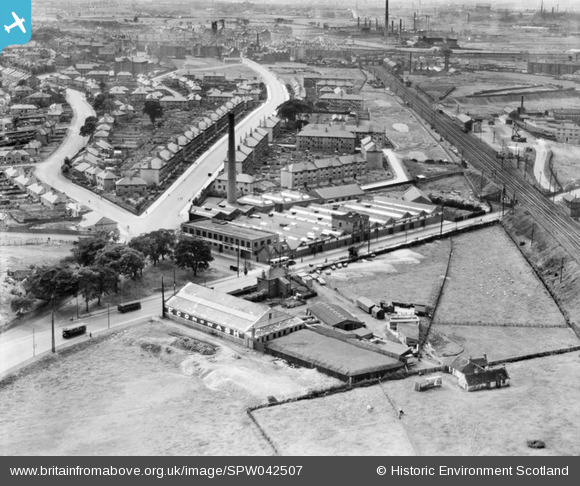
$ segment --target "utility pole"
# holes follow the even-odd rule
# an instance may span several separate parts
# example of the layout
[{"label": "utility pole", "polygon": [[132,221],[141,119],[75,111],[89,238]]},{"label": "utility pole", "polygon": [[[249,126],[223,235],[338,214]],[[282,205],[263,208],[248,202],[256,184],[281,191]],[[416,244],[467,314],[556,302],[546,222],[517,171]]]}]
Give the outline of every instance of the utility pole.
[{"label": "utility pole", "polygon": [[161,277],[162,283],[162,318],[165,318],[166,314],[165,306],[165,302],[164,285],[164,281],[163,276]]},{"label": "utility pole", "polygon": [[535,223],[533,223],[531,234],[531,241],[530,245],[532,246],[533,245],[534,231],[535,227]]},{"label": "utility pole", "polygon": [[33,343],[33,357],[35,357],[35,346],[36,348],[35,339],[35,330],[33,327],[32,331]]},{"label": "utility pole", "polygon": [[173,293],[175,296],[176,292],[176,271],[174,267],[173,274]]},{"label": "utility pole", "polygon": [[562,281],[563,268],[564,262],[564,258],[561,259],[560,274],[560,284]]},{"label": "utility pole", "polygon": [[240,244],[238,239],[237,252],[237,277],[239,277],[239,273],[240,257]]},{"label": "utility pole", "polygon": [[110,329],[110,305],[111,304],[107,303],[107,315],[108,325],[108,329]]},{"label": "utility pole", "polygon": [[52,352],[54,353],[56,352],[55,341],[55,336],[54,317],[54,307],[55,309],[54,294],[53,296],[53,303],[51,317],[51,328],[52,348]]},{"label": "utility pole", "polygon": [[442,232],[444,217],[444,205],[442,205],[441,212],[440,229],[440,237],[442,236]]}]

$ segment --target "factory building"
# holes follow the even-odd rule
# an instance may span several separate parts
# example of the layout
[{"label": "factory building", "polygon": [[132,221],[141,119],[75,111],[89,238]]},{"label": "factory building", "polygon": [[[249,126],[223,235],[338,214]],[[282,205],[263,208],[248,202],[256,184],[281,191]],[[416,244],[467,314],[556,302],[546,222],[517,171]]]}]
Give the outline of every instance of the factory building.
[{"label": "factory building", "polygon": [[305,325],[302,320],[261,304],[254,303],[202,286],[192,283],[187,283],[178,293],[167,300],[164,305],[166,316],[170,319],[193,328],[251,348],[259,347],[259,343],[265,343],[279,337],[284,336],[304,328]]},{"label": "factory building", "polygon": [[352,154],[355,152],[356,140],[356,136],[342,126],[327,126],[321,127],[310,124],[303,128],[297,135],[297,150],[310,151]]},{"label": "factory building", "polygon": [[195,236],[208,242],[214,251],[234,255],[239,255],[241,259],[245,259],[256,261],[269,262],[269,252],[268,247],[271,245],[277,245],[279,237],[275,232],[248,227],[234,222],[207,220],[201,220],[187,223],[182,223],[181,230],[185,235]]}]

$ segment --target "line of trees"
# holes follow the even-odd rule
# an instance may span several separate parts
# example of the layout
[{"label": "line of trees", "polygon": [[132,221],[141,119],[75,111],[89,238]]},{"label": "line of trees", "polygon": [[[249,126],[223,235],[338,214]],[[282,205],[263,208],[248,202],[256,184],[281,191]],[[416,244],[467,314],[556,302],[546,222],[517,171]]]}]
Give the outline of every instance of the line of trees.
[{"label": "line of trees", "polygon": [[200,239],[182,236],[178,237],[174,231],[166,229],[161,229],[132,238],[127,244],[119,243],[119,233],[98,232],[89,237],[81,238],[75,243],[70,256],[63,259],[56,265],[35,267],[24,283],[26,295],[17,297],[11,301],[11,307],[14,312],[24,313],[33,308],[36,299],[46,302],[56,301],[79,294],[85,301],[87,313],[90,300],[97,300],[97,305],[101,304],[101,297],[118,292],[120,276],[124,276],[134,280],[140,279],[148,262],[155,266],[161,260],[172,259],[178,267],[191,269],[196,277],[201,272],[208,269],[213,258],[209,244]]}]

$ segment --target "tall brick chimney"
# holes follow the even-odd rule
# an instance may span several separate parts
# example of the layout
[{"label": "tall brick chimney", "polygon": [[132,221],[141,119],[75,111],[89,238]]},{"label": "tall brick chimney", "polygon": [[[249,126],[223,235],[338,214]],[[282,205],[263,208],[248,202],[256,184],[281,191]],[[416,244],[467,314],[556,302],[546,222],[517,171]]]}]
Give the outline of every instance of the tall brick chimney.
[{"label": "tall brick chimney", "polygon": [[227,178],[228,176],[227,195],[227,202],[234,205],[237,201],[236,188],[236,163],[235,156],[236,152],[235,141],[235,114],[231,111],[228,115],[229,130],[228,143]]}]

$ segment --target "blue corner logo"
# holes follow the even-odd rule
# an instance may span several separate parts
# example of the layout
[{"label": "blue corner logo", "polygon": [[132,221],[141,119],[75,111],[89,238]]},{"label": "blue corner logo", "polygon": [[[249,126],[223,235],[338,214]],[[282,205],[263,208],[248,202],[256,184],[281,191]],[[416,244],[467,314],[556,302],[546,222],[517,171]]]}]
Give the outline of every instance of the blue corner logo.
[{"label": "blue corner logo", "polygon": [[31,38],[31,0],[0,0],[0,53],[6,47],[10,45],[19,45],[28,43]]}]

